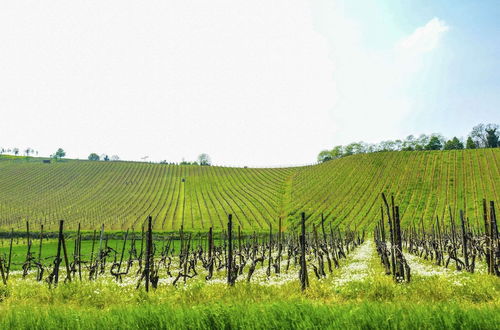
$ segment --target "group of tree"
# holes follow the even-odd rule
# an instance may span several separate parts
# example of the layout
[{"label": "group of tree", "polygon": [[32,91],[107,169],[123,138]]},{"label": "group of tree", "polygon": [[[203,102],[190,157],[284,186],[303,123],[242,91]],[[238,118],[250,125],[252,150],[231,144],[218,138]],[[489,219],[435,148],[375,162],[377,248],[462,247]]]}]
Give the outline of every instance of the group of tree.
[{"label": "group of tree", "polygon": [[[0,146],[0,155],[4,154],[4,153],[8,154],[12,154],[16,156],[19,156],[20,152],[20,149],[16,147],[12,148],[1,148]],[[34,155],[38,155],[38,151],[35,150],[30,147],[27,147],[23,152],[26,157],[28,157]]]},{"label": "group of tree", "polygon": [[160,164],[180,165],[185,165],[204,166],[211,166],[211,160],[209,155],[205,153],[201,153],[198,157],[196,161],[187,161],[184,159],[179,163],[178,164],[174,162],[168,162],[165,160],[160,161]]},{"label": "group of tree", "polygon": [[211,159],[209,155],[205,153],[203,153],[198,156],[197,161],[190,162],[183,159],[179,164],[180,165],[192,165],[207,166],[211,166]]},{"label": "group of tree", "polygon": [[110,157],[106,154],[99,155],[96,153],[92,153],[88,156],[88,160],[94,161],[98,161],[102,160],[103,161],[116,161],[120,160],[119,156],[115,155],[114,155]]},{"label": "group of tree", "polygon": [[[211,164],[211,160],[208,154],[204,153],[203,153],[198,156],[197,161],[190,162],[183,159],[179,164],[180,165],[193,165],[210,166]],[[110,157],[109,156],[105,154],[99,155],[96,153],[92,153],[88,156],[88,160],[93,161],[118,161],[120,158],[116,155],[114,155]],[[170,163],[165,160],[160,161],[161,164],[169,164],[174,165],[177,163]],[[141,159],[146,159],[149,157],[144,157]]]},{"label": "group of tree", "polygon": [[57,160],[59,160],[65,157],[66,156],[66,152],[61,148],[58,148],[58,149],[54,154],[50,155],[50,158]]},{"label": "group of tree", "polygon": [[[16,147],[10,148],[1,148],[0,146],[0,155],[4,154],[11,154],[15,156],[20,156],[21,149],[20,151],[20,149]],[[65,157],[66,153],[62,148],[58,148],[58,149],[54,154],[50,155],[50,158],[57,160],[61,160],[60,159]],[[24,156],[28,157],[33,156],[38,156],[38,151],[37,151],[30,147],[26,147],[23,151]]]},{"label": "group of tree", "polygon": [[456,137],[447,140],[440,134],[434,133],[430,135],[422,134],[417,137],[410,135],[402,140],[391,140],[383,141],[377,144],[371,144],[363,142],[356,142],[345,146],[339,145],[330,150],[324,150],[320,152],[317,158],[318,162],[324,162],[330,160],[355,154],[390,151],[411,151],[434,150],[472,149],[483,148],[493,148],[500,147],[500,130],[498,124],[480,124],[473,127],[465,142]]}]

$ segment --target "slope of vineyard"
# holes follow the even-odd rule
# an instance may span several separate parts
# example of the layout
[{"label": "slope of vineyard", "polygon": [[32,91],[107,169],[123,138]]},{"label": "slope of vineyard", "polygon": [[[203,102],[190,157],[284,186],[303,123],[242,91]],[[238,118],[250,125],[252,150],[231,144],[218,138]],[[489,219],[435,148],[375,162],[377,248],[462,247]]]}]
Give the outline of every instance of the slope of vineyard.
[{"label": "slope of vineyard", "polygon": [[290,168],[258,169],[205,166],[188,166],[127,162],[96,162],[71,160],[46,164],[35,158],[28,159],[0,157],[0,228],[22,229],[26,219],[34,225],[43,223],[48,230],[55,230],[58,219],[65,219],[68,227],[75,228],[79,222],[86,229],[96,229],[102,222],[110,229],[140,228],[147,214],[153,216],[156,230],[177,230],[182,226],[188,230],[207,230],[212,226],[218,229],[225,225],[227,213],[232,213],[237,224],[245,231],[265,231],[271,224],[276,225],[279,217],[285,218],[284,227],[293,226],[303,210],[313,222],[317,222],[323,213],[329,223],[353,226],[369,225],[380,216],[380,192],[392,193],[401,209],[403,224],[413,221],[430,221],[435,218],[449,216],[448,206],[455,217],[462,208],[474,224],[482,218],[481,202],[483,198],[498,201],[500,185],[500,148],[474,150],[376,153],[351,156],[313,166]]},{"label": "slope of vineyard", "polygon": [[380,218],[381,192],[394,196],[396,204],[400,206],[402,224],[424,221],[424,223],[450,216],[449,209],[456,220],[459,210],[463,210],[474,224],[482,223],[482,199],[498,201],[500,185],[500,149],[493,149],[442,151],[373,153],[347,157],[304,169],[298,172],[293,182],[291,203],[287,212],[293,220],[298,213],[304,211],[314,220],[320,219],[322,212],[329,221],[336,224],[359,226],[372,224],[374,219]]}]

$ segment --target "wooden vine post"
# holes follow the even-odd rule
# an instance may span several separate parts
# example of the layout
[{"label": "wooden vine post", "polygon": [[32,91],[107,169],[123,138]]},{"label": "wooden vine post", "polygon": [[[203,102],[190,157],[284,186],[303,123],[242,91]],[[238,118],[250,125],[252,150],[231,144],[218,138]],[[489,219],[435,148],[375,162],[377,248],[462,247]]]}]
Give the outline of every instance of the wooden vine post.
[{"label": "wooden vine post", "polygon": [[281,217],[279,217],[278,226],[278,248],[277,265],[276,272],[279,274],[281,271],[281,263],[282,245],[282,221]]},{"label": "wooden vine post", "polygon": [[64,220],[60,220],[59,227],[58,244],[57,248],[56,257],[54,265],[54,284],[57,286],[59,278],[59,268],[61,261],[61,252],[63,236],[63,228]]},{"label": "wooden vine post", "polygon": [[3,266],[3,260],[1,256],[0,257],[0,273],[2,280],[2,281],[4,285],[7,285],[7,280],[5,274],[5,272]]},{"label": "wooden vine post", "polygon": [[152,246],[152,217],[148,215],[148,225],[146,243],[146,250],[145,271],[145,284],[146,292],[149,292],[149,288],[151,272]]},{"label": "wooden vine post", "polygon": [[266,273],[267,277],[269,278],[271,274],[272,258],[272,225],[270,222],[269,227],[269,237],[268,256],[268,267]]},{"label": "wooden vine post", "polygon": [[489,261],[489,273],[495,275],[500,276],[500,246],[498,230],[496,217],[495,206],[494,202],[490,200],[490,211],[488,224],[487,229],[487,236],[489,236],[488,248],[490,256]]},{"label": "wooden vine post", "polygon": [[[44,228],[43,224],[41,224],[40,229],[40,239],[39,244],[38,261],[39,265],[41,266],[42,259],[42,255],[43,237],[43,228]],[[42,278],[41,278],[43,274],[41,273],[43,272],[41,268],[41,267],[38,267],[37,272],[37,280],[40,281],[41,281]]]},{"label": "wooden vine post", "polygon": [[208,241],[208,257],[209,267],[208,272],[209,270],[209,275],[207,275],[211,278],[213,275],[214,264],[213,251],[214,247],[213,236],[213,229],[211,226],[209,230]]},{"label": "wooden vine post", "polygon": [[11,228],[10,242],[9,251],[8,261],[7,265],[6,274],[6,280],[8,280],[11,266],[12,256],[13,241],[14,235],[13,228]]},{"label": "wooden vine post", "polygon": [[391,259],[393,279],[397,282],[405,281],[409,282],[411,278],[410,272],[410,268],[405,259],[403,253],[402,237],[400,221],[399,207],[395,205],[393,196],[391,196],[391,203],[390,207],[389,204],[384,193],[382,193],[382,198],[386,208],[388,219],[390,233],[391,247]]},{"label": "wooden vine post", "polygon": [[462,247],[466,270],[468,271],[470,270],[469,265],[467,239],[467,234],[465,226],[465,222],[464,215],[462,210],[460,210],[461,229],[462,231]]},{"label": "wooden vine post", "polygon": [[67,279],[70,283],[71,281],[71,271],[68,256],[65,240],[63,233],[61,233],[62,244],[63,250],[64,259],[66,268],[66,272]]},{"label": "wooden vine post", "polygon": [[303,211],[301,214],[301,233],[299,242],[300,244],[300,271],[299,276],[301,283],[301,287],[302,291],[307,290],[305,289],[309,286],[308,279],[306,260],[306,235],[305,218],[305,214]]},{"label": "wooden vine post", "polygon": [[234,286],[234,278],[232,273],[233,271],[233,244],[232,239],[233,241],[232,232],[232,214],[228,214],[228,223],[227,227],[228,233],[228,245],[227,266],[227,281],[230,286]]}]

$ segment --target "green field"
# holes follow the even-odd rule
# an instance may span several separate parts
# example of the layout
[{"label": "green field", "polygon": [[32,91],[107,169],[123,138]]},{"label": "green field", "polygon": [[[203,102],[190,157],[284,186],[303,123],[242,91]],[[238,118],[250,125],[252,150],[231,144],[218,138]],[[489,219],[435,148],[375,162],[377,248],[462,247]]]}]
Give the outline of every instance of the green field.
[{"label": "green field", "polygon": [[374,243],[369,240],[355,250],[328,277],[321,280],[311,280],[311,285],[305,292],[301,292],[295,267],[279,275],[273,273],[269,279],[265,274],[265,265],[257,270],[255,276],[249,284],[243,279],[237,281],[234,287],[228,287],[224,280],[225,273],[221,270],[212,281],[204,281],[205,271],[185,284],[171,285],[173,281],[161,270],[162,281],[157,289],[146,293],[142,288],[136,291],[137,278],[130,275],[121,283],[117,283],[109,274],[101,275],[96,281],[78,280],[50,288],[45,282],[36,282],[33,274],[22,280],[19,273],[13,273],[8,286],[0,286],[0,328],[5,329],[19,328],[28,329],[100,329],[104,328],[137,329],[179,328],[200,329],[213,328],[234,329],[281,329],[338,328],[361,329],[379,328],[400,329],[497,329],[500,321],[500,279],[484,273],[484,267],[473,274],[437,266],[418,257],[408,258],[413,271],[411,283],[397,284],[386,274],[374,249]]},{"label": "green field", "polygon": [[80,222],[83,229],[94,230],[104,223],[107,230],[140,229],[147,215],[153,216],[155,230],[174,231],[183,226],[185,230],[207,231],[210,226],[220,230],[225,226],[227,214],[231,213],[243,231],[266,231],[270,223],[276,226],[280,216],[284,221],[284,227],[294,227],[301,211],[306,213],[311,222],[317,222],[323,212],[329,222],[345,227],[371,227],[380,214],[380,192],[393,193],[402,211],[402,224],[423,220],[428,223],[437,217],[446,217],[449,205],[455,215],[461,208],[474,224],[482,218],[481,199],[498,201],[500,182],[500,148],[489,149],[448,151],[390,152],[355,155],[312,166],[301,167],[256,169],[207,166],[187,166],[126,162],[98,162],[69,160],[45,164],[38,158],[0,157],[0,228],[23,230],[25,221],[29,219],[35,231],[42,222],[47,230],[57,230],[58,219],[65,219],[67,229],[75,229]]},{"label": "green field", "polygon": [[[39,239],[32,240],[32,246],[30,252],[38,261],[39,255],[43,264],[50,264],[54,258],[56,254],[58,244],[56,239],[44,239],[42,245],[42,252],[40,256]],[[27,251],[27,246],[23,240],[18,244],[13,243],[11,258],[11,270],[20,270],[26,259]],[[81,246],[81,256],[85,261],[89,261],[93,250],[93,258],[95,258],[99,250],[99,236],[96,241],[88,240],[83,240]],[[124,240],[116,239],[108,239],[107,242],[103,239],[102,246],[103,250],[107,246],[118,252],[119,256],[124,246]],[[10,250],[9,243],[5,239],[2,245],[0,243],[0,257],[7,261]],[[73,239],[67,238],[67,249],[70,259],[73,259],[75,242]],[[125,243],[124,258],[126,261],[132,245],[131,237],[129,236],[127,242]],[[177,253],[180,249],[180,242],[177,238],[170,243],[170,247]],[[141,248],[141,241],[138,233],[135,245],[136,248],[139,252]],[[168,243],[166,238],[165,240],[157,242],[158,248],[162,248]],[[200,246],[195,237],[192,248]],[[221,240],[215,240],[214,245],[218,246],[222,245]],[[107,261],[112,262],[113,257],[109,257]],[[145,249],[144,244],[142,249]],[[207,242],[205,240],[202,244]]]}]

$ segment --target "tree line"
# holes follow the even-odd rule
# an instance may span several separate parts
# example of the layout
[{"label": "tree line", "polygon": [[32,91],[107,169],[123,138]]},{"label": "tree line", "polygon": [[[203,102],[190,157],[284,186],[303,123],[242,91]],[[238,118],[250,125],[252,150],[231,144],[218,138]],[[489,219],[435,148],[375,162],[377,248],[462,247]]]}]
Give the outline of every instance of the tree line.
[{"label": "tree line", "polygon": [[[198,156],[196,161],[187,161],[183,159],[178,165],[192,165],[209,166],[212,164],[210,156],[205,153],[203,153]],[[120,159],[119,155],[114,155],[110,156],[106,154],[102,154],[100,155],[94,152],[90,153],[87,159],[91,161],[119,161]],[[0,147],[0,156],[5,153],[7,154],[11,154],[15,156],[20,156],[20,149],[16,147],[12,148],[4,148]],[[66,152],[62,148],[58,148],[56,152],[50,155],[50,158],[57,161],[60,160],[66,156]],[[38,151],[33,150],[30,146],[24,150],[24,154],[26,157],[33,156],[38,156]],[[169,163],[166,159],[159,162],[162,164],[178,164],[173,162]],[[140,159],[145,160],[150,157],[146,156]]]},{"label": "tree line", "polygon": [[210,166],[211,164],[211,159],[209,155],[205,153],[203,153],[198,156],[197,161],[190,162],[183,159],[179,164],[180,165],[191,165]]},{"label": "tree line", "polygon": [[[16,147],[12,148],[6,148],[0,147],[0,155],[4,154],[4,153],[8,154],[12,154],[16,156],[19,156],[21,151],[20,149]],[[38,151],[35,150],[30,147],[27,147],[27,148],[23,150],[24,155],[27,156],[34,155],[38,155]]]},{"label": "tree line", "polygon": [[390,151],[412,151],[435,150],[446,150],[467,149],[490,148],[500,147],[500,135],[499,124],[489,124],[479,124],[473,127],[465,141],[455,136],[448,140],[442,135],[438,133],[434,133],[429,135],[423,134],[417,137],[410,135],[404,139],[388,140],[373,144],[362,142],[355,142],[344,146],[339,145],[330,150],[324,150],[319,153],[317,159],[319,163],[355,154],[368,153]]},{"label": "tree line", "polygon": [[[10,154],[16,156],[21,156],[20,154],[21,150],[20,149],[16,147],[10,148],[6,148],[0,147],[0,155],[6,154]],[[58,148],[58,149],[55,153],[50,155],[50,158],[57,160],[58,160],[66,156],[65,152],[62,148]],[[30,147],[25,148],[23,151],[24,156],[28,157],[32,156],[38,156],[38,151]]]},{"label": "tree line", "polygon": [[120,160],[119,156],[118,155],[114,155],[110,157],[106,154],[99,155],[96,153],[92,153],[88,156],[88,160],[95,161],[101,161],[99,160],[106,161],[116,161]]}]

